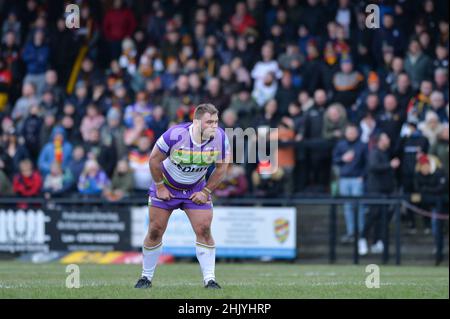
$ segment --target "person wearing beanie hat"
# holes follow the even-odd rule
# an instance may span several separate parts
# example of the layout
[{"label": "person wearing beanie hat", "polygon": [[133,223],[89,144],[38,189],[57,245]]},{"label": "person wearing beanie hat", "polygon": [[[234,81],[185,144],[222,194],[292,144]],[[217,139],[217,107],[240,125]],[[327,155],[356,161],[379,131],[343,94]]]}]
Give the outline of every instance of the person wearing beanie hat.
[{"label": "person wearing beanie hat", "polygon": [[425,165],[430,165],[430,160],[427,154],[422,154],[420,155],[419,155],[418,159],[418,163],[420,166]]},{"label": "person wearing beanie hat", "polygon": [[[436,200],[426,199],[431,197],[434,198],[447,194],[448,186],[448,182],[442,169],[439,161],[437,157],[423,153],[418,156],[418,157],[414,179],[414,193],[420,194],[420,202],[416,204],[422,209],[429,211],[436,211],[437,207]],[[431,234],[431,219],[428,217],[423,217],[424,234]],[[434,229],[432,234],[436,234]]]},{"label": "person wearing beanie hat", "polygon": [[341,59],[340,67],[340,71],[335,74],[332,81],[335,94],[334,101],[342,104],[348,109],[354,104],[357,98],[359,89],[362,82],[364,78],[358,71],[354,70],[353,65],[352,58],[348,55],[343,55]]},{"label": "person wearing beanie hat", "polygon": [[368,73],[367,81],[368,85],[372,84],[373,83],[379,83],[379,78],[377,73],[373,71],[372,71]]}]

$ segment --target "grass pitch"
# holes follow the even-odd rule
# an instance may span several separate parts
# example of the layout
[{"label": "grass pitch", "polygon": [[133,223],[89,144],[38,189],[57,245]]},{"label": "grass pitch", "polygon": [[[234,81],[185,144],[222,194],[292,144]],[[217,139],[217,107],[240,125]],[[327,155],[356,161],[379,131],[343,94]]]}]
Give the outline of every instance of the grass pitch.
[{"label": "grass pitch", "polygon": [[56,263],[42,264],[33,264],[17,262],[0,262],[0,298],[139,298],[156,299],[177,298],[181,299],[212,298],[266,298],[270,299],[329,298],[449,298],[449,267],[395,266],[380,266],[380,288],[368,289],[365,284],[368,275],[365,271],[365,265],[312,265],[290,264],[226,264],[220,263],[216,265],[217,279],[224,289],[216,291],[207,290],[202,287],[199,265],[195,263],[181,263],[161,265],[157,268],[152,288],[145,290],[133,289],[134,285],[139,276],[141,267],[137,265],[102,265],[80,264],[80,288],[66,288],[66,265]]}]

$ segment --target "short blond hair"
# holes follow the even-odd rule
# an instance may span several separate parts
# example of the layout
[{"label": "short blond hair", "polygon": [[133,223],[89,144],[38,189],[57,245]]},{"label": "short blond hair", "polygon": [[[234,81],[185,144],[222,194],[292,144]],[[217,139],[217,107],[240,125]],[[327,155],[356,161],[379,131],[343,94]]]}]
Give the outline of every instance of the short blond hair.
[{"label": "short blond hair", "polygon": [[195,108],[194,115],[194,119],[200,120],[199,119],[206,113],[208,113],[212,115],[214,114],[218,114],[219,113],[217,109],[213,104],[209,103],[203,103],[205,104],[200,104]]}]

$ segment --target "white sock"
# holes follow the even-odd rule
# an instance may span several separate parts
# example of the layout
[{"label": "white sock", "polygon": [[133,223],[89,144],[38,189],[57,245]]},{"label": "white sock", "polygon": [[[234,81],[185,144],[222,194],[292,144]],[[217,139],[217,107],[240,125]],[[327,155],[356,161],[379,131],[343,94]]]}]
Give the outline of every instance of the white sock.
[{"label": "white sock", "polygon": [[143,265],[142,276],[146,277],[150,280],[152,280],[154,272],[158,262],[158,260],[162,250],[162,242],[152,247],[149,247],[143,246],[142,250],[143,254]]},{"label": "white sock", "polygon": [[215,280],[215,252],[216,250],[214,245],[207,245],[202,243],[196,242],[196,255],[200,265],[203,276],[204,281],[205,285],[210,279]]}]

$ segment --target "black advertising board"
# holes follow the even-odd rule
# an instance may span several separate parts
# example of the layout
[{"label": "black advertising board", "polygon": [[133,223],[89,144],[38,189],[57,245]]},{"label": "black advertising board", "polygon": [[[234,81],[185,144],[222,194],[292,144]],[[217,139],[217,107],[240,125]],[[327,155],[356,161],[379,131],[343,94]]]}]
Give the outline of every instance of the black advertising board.
[{"label": "black advertising board", "polygon": [[72,251],[79,250],[102,251],[123,250],[121,251],[131,250],[130,240],[131,236],[130,229],[131,222],[129,209],[94,209],[82,207],[84,208],[58,209],[0,209],[0,252],[9,252],[13,253],[22,252]]}]

